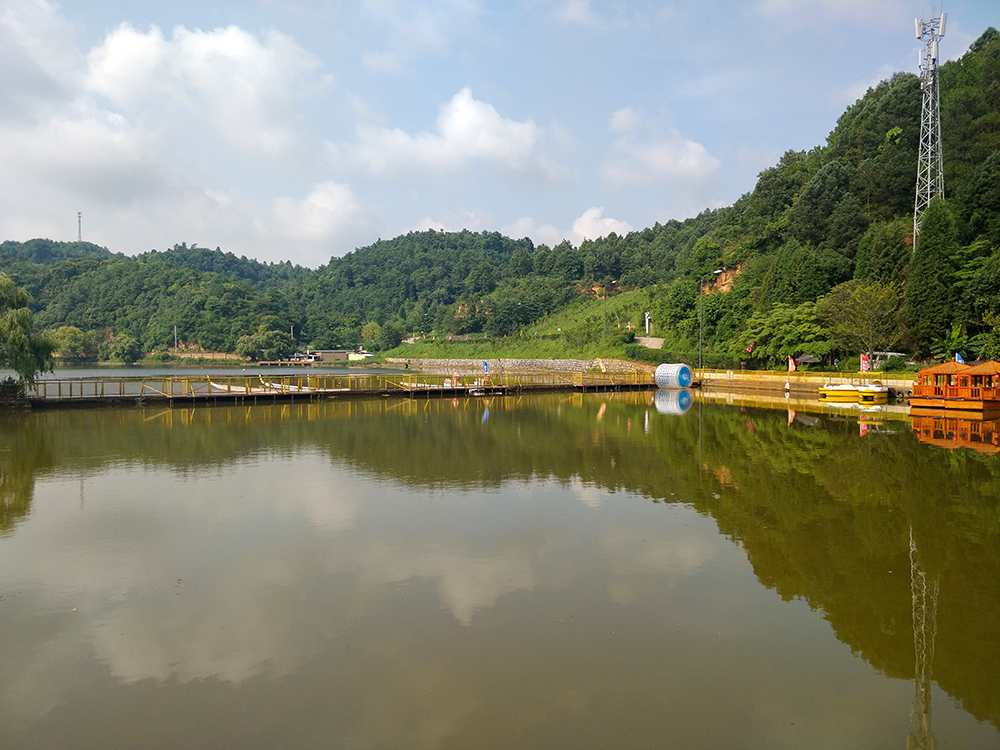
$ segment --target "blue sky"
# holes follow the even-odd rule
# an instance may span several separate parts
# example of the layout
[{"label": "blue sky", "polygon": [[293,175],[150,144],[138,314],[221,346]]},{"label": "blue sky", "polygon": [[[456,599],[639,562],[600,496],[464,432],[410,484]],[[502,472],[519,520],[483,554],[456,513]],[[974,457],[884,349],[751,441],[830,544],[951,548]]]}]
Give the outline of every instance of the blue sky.
[{"label": "blue sky", "polygon": [[[287,260],[313,267],[373,241],[421,228],[493,230],[550,244],[636,229],[733,203],[785,150],[821,146],[844,108],[894,71],[916,72],[918,48],[912,19],[932,14],[931,3],[909,2],[486,2],[36,2],[4,0],[0,4],[0,239],[76,239],[76,211],[82,211],[84,239],[130,254],[189,242],[270,261]],[[1000,26],[996,0],[946,2],[948,24],[941,56],[958,58],[989,25]]]}]

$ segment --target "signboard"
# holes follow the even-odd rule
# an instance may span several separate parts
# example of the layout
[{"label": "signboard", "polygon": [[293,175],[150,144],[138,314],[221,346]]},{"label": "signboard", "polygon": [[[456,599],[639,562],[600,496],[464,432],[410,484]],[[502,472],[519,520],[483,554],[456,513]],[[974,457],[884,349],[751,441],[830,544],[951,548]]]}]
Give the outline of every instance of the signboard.
[{"label": "signboard", "polygon": [[868,354],[860,354],[860,372],[869,372],[870,368],[870,363]]}]

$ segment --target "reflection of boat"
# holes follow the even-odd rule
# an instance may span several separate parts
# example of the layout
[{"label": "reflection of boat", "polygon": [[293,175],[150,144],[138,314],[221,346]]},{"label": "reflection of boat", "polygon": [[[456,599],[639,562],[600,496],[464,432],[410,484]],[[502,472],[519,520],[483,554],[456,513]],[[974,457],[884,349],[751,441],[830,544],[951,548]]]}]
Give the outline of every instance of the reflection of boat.
[{"label": "reflection of boat", "polygon": [[819,388],[819,401],[838,403],[883,404],[888,403],[888,388],[877,381],[871,384],[848,384],[824,385]]},{"label": "reflection of boat", "polygon": [[922,443],[950,450],[957,448],[967,448],[989,455],[1000,455],[1000,413],[990,413],[991,418],[984,419],[971,416],[961,416],[953,410],[935,409],[913,409],[911,413],[911,429]]},{"label": "reflection of boat", "polygon": [[1000,362],[989,361],[973,366],[951,361],[921,370],[917,384],[913,386],[910,401],[911,406],[977,411],[1000,410]]}]

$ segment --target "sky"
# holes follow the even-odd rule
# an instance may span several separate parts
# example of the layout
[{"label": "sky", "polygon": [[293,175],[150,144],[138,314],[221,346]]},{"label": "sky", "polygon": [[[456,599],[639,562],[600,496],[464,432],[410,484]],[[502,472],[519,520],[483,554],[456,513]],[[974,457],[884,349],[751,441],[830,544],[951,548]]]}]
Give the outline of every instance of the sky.
[{"label": "sky", "polygon": [[[904,0],[836,1],[540,2],[44,2],[0,0],[0,240],[76,240],[80,211],[83,239],[129,255],[186,242],[267,261],[289,261],[314,268],[374,241],[425,229],[492,231],[549,245],[626,232],[731,204],[787,151],[821,146],[845,108],[894,71],[916,72],[919,46],[912,19],[937,15],[942,5]],[[957,59],[987,27],[1000,25],[996,0],[949,0],[942,59]]]}]

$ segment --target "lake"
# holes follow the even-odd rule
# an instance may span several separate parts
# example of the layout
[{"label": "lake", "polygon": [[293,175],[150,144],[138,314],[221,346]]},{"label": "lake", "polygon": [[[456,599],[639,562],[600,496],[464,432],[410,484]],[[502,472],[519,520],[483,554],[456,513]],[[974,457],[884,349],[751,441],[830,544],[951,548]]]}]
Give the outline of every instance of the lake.
[{"label": "lake", "polygon": [[139,406],[0,413],[0,745],[7,748],[51,747],[770,748],[1000,747],[1000,457],[965,448],[948,450],[921,439],[903,414],[867,419],[809,408],[771,409],[642,393],[555,394],[485,399],[388,399],[184,408]]}]

